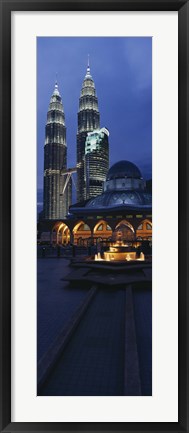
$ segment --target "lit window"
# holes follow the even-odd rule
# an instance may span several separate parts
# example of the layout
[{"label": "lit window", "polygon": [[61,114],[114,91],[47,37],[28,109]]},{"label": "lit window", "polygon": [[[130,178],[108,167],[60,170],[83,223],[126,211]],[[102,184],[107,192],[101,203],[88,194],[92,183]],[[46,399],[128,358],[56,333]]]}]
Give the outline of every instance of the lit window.
[{"label": "lit window", "polygon": [[147,230],[151,230],[152,228],[150,224],[148,222],[146,225]]},{"label": "lit window", "polygon": [[97,229],[97,231],[99,231],[103,230],[103,225],[101,223]]},{"label": "lit window", "polygon": [[78,231],[90,231],[90,229],[88,225],[86,224],[81,224],[79,228],[78,227]]}]

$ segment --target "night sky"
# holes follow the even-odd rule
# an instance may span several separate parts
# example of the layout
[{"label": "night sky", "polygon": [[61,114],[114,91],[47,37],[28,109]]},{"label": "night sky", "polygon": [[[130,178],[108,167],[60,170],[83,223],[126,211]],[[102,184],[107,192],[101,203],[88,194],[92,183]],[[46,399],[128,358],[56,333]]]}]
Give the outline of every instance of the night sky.
[{"label": "night sky", "polygon": [[83,80],[86,73],[88,53],[90,57],[91,74],[94,80],[97,94],[100,114],[100,125],[108,128],[110,132],[109,140],[110,150],[110,165],[122,159],[130,160],[138,165],[145,179],[151,178],[152,165],[151,161],[152,151],[152,39],[147,37],[126,37],[122,38],[118,37],[53,37],[38,37],[37,42],[37,138],[38,162],[38,188],[43,188],[43,171],[45,128],[47,111],[57,75],[59,90],[62,98],[66,121],[67,133],[68,167],[76,166],[76,148],[77,116],[80,92]]}]

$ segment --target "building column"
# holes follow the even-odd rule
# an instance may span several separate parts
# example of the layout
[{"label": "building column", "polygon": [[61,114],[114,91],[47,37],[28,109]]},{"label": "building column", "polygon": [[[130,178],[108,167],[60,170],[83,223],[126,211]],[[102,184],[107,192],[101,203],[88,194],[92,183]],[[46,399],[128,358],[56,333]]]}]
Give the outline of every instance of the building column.
[{"label": "building column", "polygon": [[68,243],[68,230],[70,229],[66,229],[66,246]]},{"label": "building column", "polygon": [[70,230],[70,244],[73,244],[74,242],[74,235],[71,229]]},{"label": "building column", "polygon": [[51,233],[53,233],[51,229],[50,234],[50,246],[52,246],[53,242],[53,234]]}]

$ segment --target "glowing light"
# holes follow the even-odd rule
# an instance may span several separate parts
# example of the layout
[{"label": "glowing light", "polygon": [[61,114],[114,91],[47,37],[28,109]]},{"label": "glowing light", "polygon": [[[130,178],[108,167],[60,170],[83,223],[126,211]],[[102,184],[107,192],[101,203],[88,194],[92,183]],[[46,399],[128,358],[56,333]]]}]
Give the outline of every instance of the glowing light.
[{"label": "glowing light", "polygon": [[100,253],[96,254],[95,255],[95,261],[103,261],[103,258],[102,258]]}]

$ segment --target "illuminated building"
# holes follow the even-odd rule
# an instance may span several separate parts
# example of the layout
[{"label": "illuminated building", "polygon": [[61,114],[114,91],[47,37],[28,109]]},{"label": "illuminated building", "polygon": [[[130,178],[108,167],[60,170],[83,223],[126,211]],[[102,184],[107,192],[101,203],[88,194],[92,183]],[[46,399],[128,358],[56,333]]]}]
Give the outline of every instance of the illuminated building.
[{"label": "illuminated building", "polygon": [[85,145],[87,134],[90,132],[99,129],[100,125],[100,116],[98,106],[98,100],[96,94],[95,85],[92,76],[91,76],[89,64],[88,63],[87,72],[83,82],[80,96],[79,101],[78,122],[77,139],[77,201],[79,202],[86,199],[86,189],[84,171]]},{"label": "illuminated building", "polygon": [[64,194],[62,194],[64,187],[65,177],[61,175],[61,170],[66,168],[67,164],[67,156],[66,133],[65,118],[62,101],[57,82],[56,82],[53,94],[52,94],[47,115],[47,121],[45,131],[44,161],[44,185],[43,208],[43,215],[45,219],[54,220],[60,218],[65,218],[67,213],[69,204],[68,195],[70,195],[71,182]]},{"label": "illuminated building", "polygon": [[108,143],[109,131],[105,128],[101,128],[100,130],[96,130],[92,132],[88,133],[86,140],[85,147],[85,157],[84,161],[85,175],[86,199],[100,195],[103,191],[103,186],[106,179],[107,174],[109,166],[109,141]]},{"label": "illuminated building", "polygon": [[51,243],[65,244],[70,243],[89,245],[103,240],[124,241],[146,240],[152,242],[152,194],[146,190],[146,183],[136,165],[128,161],[119,161],[109,169],[104,187],[104,192],[100,195],[70,206],[68,217],[62,220],[58,219],[54,222],[47,221],[46,224],[43,220],[39,225],[39,231],[41,234],[41,240],[46,237]]}]

